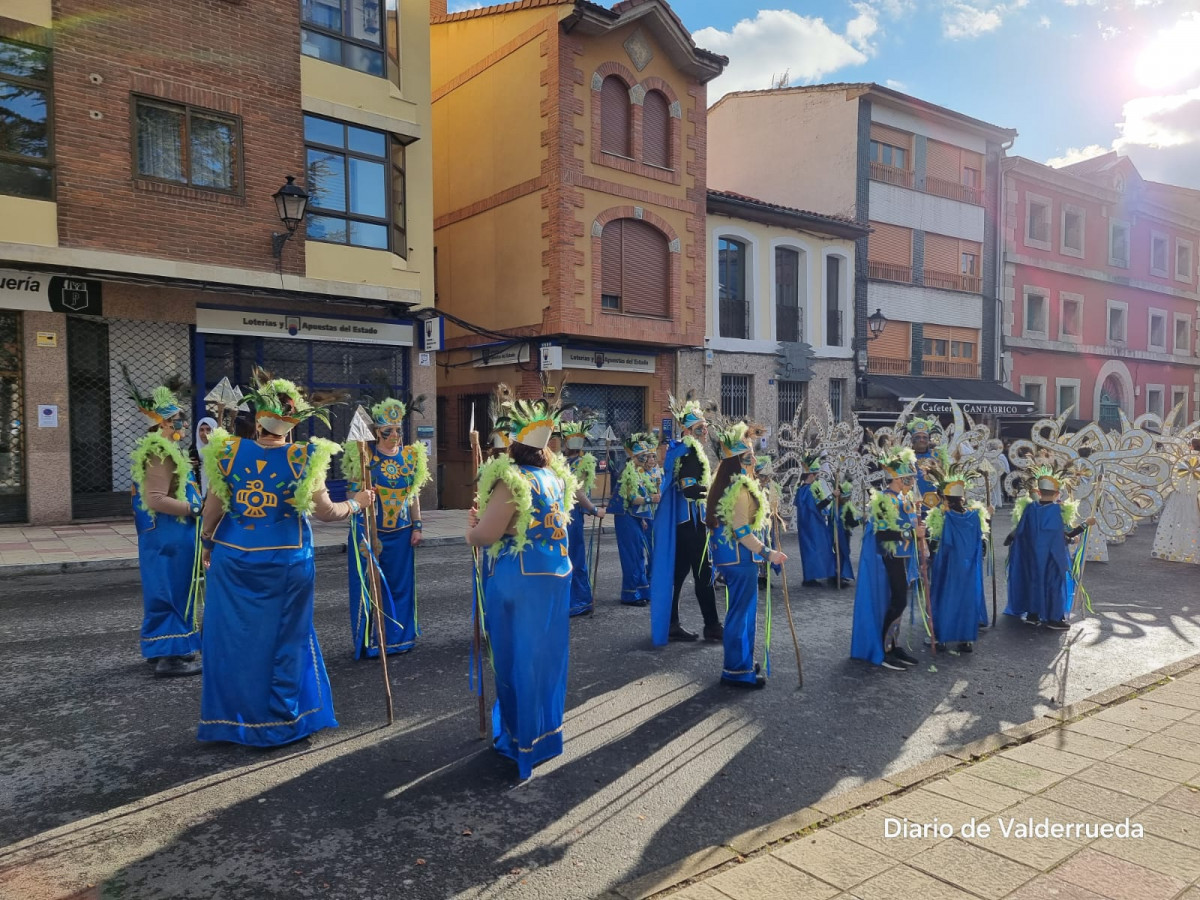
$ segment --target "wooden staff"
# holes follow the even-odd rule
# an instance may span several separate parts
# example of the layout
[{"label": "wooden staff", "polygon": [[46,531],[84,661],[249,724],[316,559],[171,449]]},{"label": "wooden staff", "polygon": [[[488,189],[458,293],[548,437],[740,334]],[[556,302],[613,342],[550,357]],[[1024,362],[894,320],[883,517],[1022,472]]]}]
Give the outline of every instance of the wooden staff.
[{"label": "wooden staff", "polygon": [[[803,669],[800,649],[791,609],[785,567],[781,565],[781,575],[784,595],[785,609],[793,642],[797,665],[798,681],[798,687],[803,689]],[[780,551],[779,540],[779,532],[781,527],[782,517],[777,513],[773,515],[774,521],[772,528],[773,548],[776,552]]]},{"label": "wooden staff", "polygon": [[[475,607],[472,617],[473,622],[472,651],[478,666],[479,689],[478,700],[478,727],[480,739],[487,740],[490,734],[486,713],[486,688],[483,669],[483,643],[481,623],[483,612],[478,593],[482,591],[483,575],[482,554],[480,548],[473,547],[472,552],[475,575],[475,588],[473,592],[472,601]],[[473,467],[477,475],[482,467],[482,453],[478,432],[475,427],[473,406],[472,411],[469,436]],[[479,504],[478,492],[475,499],[476,509]]]},{"label": "wooden staff", "polygon": [[836,585],[838,590],[842,590],[840,535],[840,518],[841,514],[840,501],[840,489],[841,483],[840,472],[834,472],[834,479],[835,483],[833,500],[834,512],[833,528],[836,574]]},{"label": "wooden staff", "polygon": [[925,611],[933,655],[937,654],[937,641],[932,612],[932,599],[928,567],[928,560],[929,556],[927,540],[923,538],[918,541],[919,567],[919,573],[922,589],[925,595]]},{"label": "wooden staff", "polygon": [[[369,589],[376,630],[386,698],[387,723],[390,727],[394,722],[394,714],[393,701],[387,665],[386,637],[381,599],[381,589],[378,570],[373,554],[377,537],[374,506],[364,510],[367,536],[367,561],[369,573]],[[361,465],[362,490],[373,490],[368,453],[367,441],[357,441]]]},{"label": "wooden staff", "polygon": [[[991,627],[995,628],[997,619],[997,596],[996,573],[994,543],[995,545],[995,521],[990,523],[988,543],[989,554],[991,559],[992,612]],[[990,507],[993,495],[990,486],[990,472],[984,471],[985,487]]]}]

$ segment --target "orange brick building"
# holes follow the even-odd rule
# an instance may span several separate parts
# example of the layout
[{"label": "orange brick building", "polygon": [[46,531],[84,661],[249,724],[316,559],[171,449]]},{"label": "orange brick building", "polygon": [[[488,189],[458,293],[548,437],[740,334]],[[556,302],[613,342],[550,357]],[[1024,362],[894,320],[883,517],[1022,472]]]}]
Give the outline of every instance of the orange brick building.
[{"label": "orange brick building", "polygon": [[581,0],[527,0],[447,15],[444,0],[432,0],[431,35],[434,137],[434,199],[438,310],[460,321],[446,323],[446,351],[439,355],[439,445],[444,506],[466,505],[472,493],[467,434],[472,408],[480,431],[486,432],[486,395],[497,381],[506,381],[524,395],[537,395],[542,348],[548,348],[555,382],[567,377],[566,400],[594,410],[621,438],[642,427],[660,427],[667,412],[667,393],[677,389],[677,349],[702,346],[705,332],[706,84],[722,72],[727,59],[696,47],[682,23],[663,0],[626,0],[609,9]]}]

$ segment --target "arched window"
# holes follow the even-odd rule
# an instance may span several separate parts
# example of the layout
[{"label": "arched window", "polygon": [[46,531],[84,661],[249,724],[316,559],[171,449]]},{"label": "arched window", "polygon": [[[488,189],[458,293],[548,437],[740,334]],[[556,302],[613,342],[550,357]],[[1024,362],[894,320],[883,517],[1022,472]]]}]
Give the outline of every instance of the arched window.
[{"label": "arched window", "polygon": [[718,241],[718,306],[719,336],[724,338],[749,339],[749,304],[747,288],[747,248],[745,243],[728,237],[720,237]]},{"label": "arched window", "polygon": [[798,342],[803,340],[803,305],[801,300],[805,293],[807,275],[803,252],[793,248],[780,246],[775,248],[775,293],[776,315],[776,340],[784,342]]},{"label": "arched window", "polygon": [[668,99],[661,91],[651,90],[645,96],[643,103],[642,136],[643,148],[643,163],[669,169],[671,164],[670,141],[670,105]]},{"label": "arched window", "polygon": [[611,74],[605,78],[602,84],[600,100],[601,104],[601,149],[606,152],[626,157],[631,157],[631,106],[628,87],[620,77]]},{"label": "arched window", "polygon": [[612,221],[605,225],[602,233],[601,286],[601,308],[630,314],[663,317],[670,317],[670,258],[669,241],[663,233],[642,220],[625,218]]}]

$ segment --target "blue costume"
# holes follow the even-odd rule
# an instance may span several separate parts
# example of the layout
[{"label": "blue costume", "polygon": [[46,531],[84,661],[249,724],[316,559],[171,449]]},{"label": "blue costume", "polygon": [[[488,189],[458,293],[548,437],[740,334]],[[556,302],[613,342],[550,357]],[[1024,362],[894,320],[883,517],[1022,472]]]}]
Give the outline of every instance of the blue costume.
[{"label": "blue costume", "polygon": [[626,443],[626,452],[630,455],[622,469],[609,508],[613,513],[622,574],[621,602],[626,605],[643,606],[648,604],[650,597],[648,566],[651,545],[650,536],[654,508],[650,500],[655,490],[650,474],[638,468],[635,457],[640,453],[650,452],[650,445],[644,435],[633,435]]},{"label": "blue costume", "polygon": [[[593,611],[594,605],[588,559],[588,541],[583,512],[581,508],[571,519],[567,529],[569,555],[572,568],[570,603],[570,617],[589,614]],[[595,458],[588,454],[566,458],[567,463],[585,495],[590,495],[595,479]]]},{"label": "blue costume", "polygon": [[937,486],[926,475],[924,464],[934,458],[933,448],[914,454],[917,460],[916,477],[916,491],[918,501],[922,501],[926,494],[937,492]]},{"label": "blue costume", "polygon": [[313,624],[314,578],[313,542],[307,515],[315,493],[321,490],[330,459],[339,447],[321,439],[266,448],[251,440],[232,438],[220,430],[213,433],[206,455],[211,487],[226,509],[214,532],[203,639],[205,661],[198,739],[266,746],[289,744],[326,727],[337,727],[328,679]]},{"label": "blue costume", "polygon": [[1068,531],[1067,525],[1074,518],[1075,504],[1035,501],[1020,497],[1014,510],[1015,527],[1009,539],[1011,544],[1007,565],[1008,601],[1005,613],[1009,615],[1036,617],[1042,622],[1057,622],[1066,618],[1071,611],[1075,586],[1072,576],[1067,542],[1078,530]]},{"label": "blue costume", "polygon": [[[727,606],[723,635],[724,661],[721,680],[754,684],[760,670],[754,659],[758,601],[758,566],[763,558],[740,543],[742,538],[765,529],[768,503],[760,488],[745,475],[738,475],[730,484],[720,506],[724,511],[710,541],[714,573],[721,575],[726,586]],[[749,522],[740,526],[735,525],[736,516],[731,514],[741,492],[750,494]]]},{"label": "blue costume", "polygon": [[[794,501],[800,554],[804,582],[813,582],[837,577],[837,558],[833,544],[835,523],[833,497],[819,480],[811,483],[802,483],[797,489]],[[836,523],[841,553],[841,578],[848,581],[853,579],[853,568],[851,560],[850,534],[845,521],[847,515],[853,515],[848,504],[842,503]]]},{"label": "blue costume", "polygon": [[983,575],[983,542],[986,531],[984,518],[987,514],[980,506],[960,511],[939,508],[929,512],[927,519],[931,545],[936,541],[930,564],[930,588],[934,635],[938,642],[975,642],[978,637],[979,626],[987,622]]},{"label": "blue costume", "polygon": [[480,481],[480,496],[486,498],[497,480],[502,480],[513,493],[517,514],[516,535],[504,534],[498,545],[488,549],[485,565],[489,569],[484,588],[485,625],[492,652],[496,697],[492,716],[494,748],[517,763],[520,779],[528,779],[534,766],[561,753],[563,744],[562,731],[568,669],[570,588],[572,569],[567,542],[567,520],[573,497],[567,495],[564,479],[554,470],[518,465],[505,458],[485,465]]},{"label": "blue costume", "polygon": [[897,628],[907,601],[907,587],[918,579],[917,556],[913,531],[919,520],[916,505],[910,497],[887,491],[873,491],[868,516],[863,535],[853,615],[851,656],[880,666],[884,661],[886,648],[896,640],[892,630]]},{"label": "blue costume", "polygon": [[[415,525],[411,518],[411,501],[429,476],[424,445],[414,444],[401,448],[397,455],[387,455],[371,444],[368,460],[372,486],[378,496],[374,511],[378,546],[368,555],[365,511],[353,516],[348,550],[349,608],[354,657],[378,657],[379,641],[370,604],[369,567],[373,561],[381,571],[380,590],[387,653],[405,652],[412,649],[420,632],[418,625],[412,538]],[[350,492],[362,490],[362,471],[356,443],[347,445],[342,464]]]}]

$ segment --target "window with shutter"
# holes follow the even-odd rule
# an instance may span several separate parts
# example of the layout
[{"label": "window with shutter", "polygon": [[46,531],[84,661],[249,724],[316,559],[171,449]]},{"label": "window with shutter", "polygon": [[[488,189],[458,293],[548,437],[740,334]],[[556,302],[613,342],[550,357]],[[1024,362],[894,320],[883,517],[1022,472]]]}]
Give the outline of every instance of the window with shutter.
[{"label": "window with shutter", "polygon": [[933,176],[948,182],[958,183],[959,179],[960,157],[960,150],[956,147],[939,141],[929,140],[927,144],[926,169],[927,176]]},{"label": "window with shutter", "polygon": [[604,78],[601,91],[601,149],[606,152],[626,157],[631,157],[631,106],[628,87],[622,79],[613,75]]},{"label": "window with shutter", "polygon": [[941,235],[926,233],[924,239],[924,282],[927,286],[955,290],[960,289],[959,270],[960,272],[959,243],[957,239]]},{"label": "window with shutter", "polygon": [[621,310],[622,288],[622,229],[624,220],[618,219],[605,225],[602,233],[601,280],[601,303],[603,309]]},{"label": "window with shutter", "polygon": [[605,225],[601,238],[601,308],[637,315],[670,317],[670,251],[667,236],[644,221],[633,219],[617,219]]},{"label": "window with shutter", "polygon": [[642,125],[643,161],[647,164],[670,169],[670,105],[666,96],[661,91],[651,90],[646,95],[643,102]]},{"label": "window with shutter", "polygon": [[895,374],[906,375],[911,374],[911,323],[890,319],[879,337],[867,342],[868,362],[868,373],[873,374]]},{"label": "window with shutter", "polygon": [[868,238],[868,266],[870,278],[909,283],[912,279],[912,229],[876,222],[870,222],[873,232]]}]

